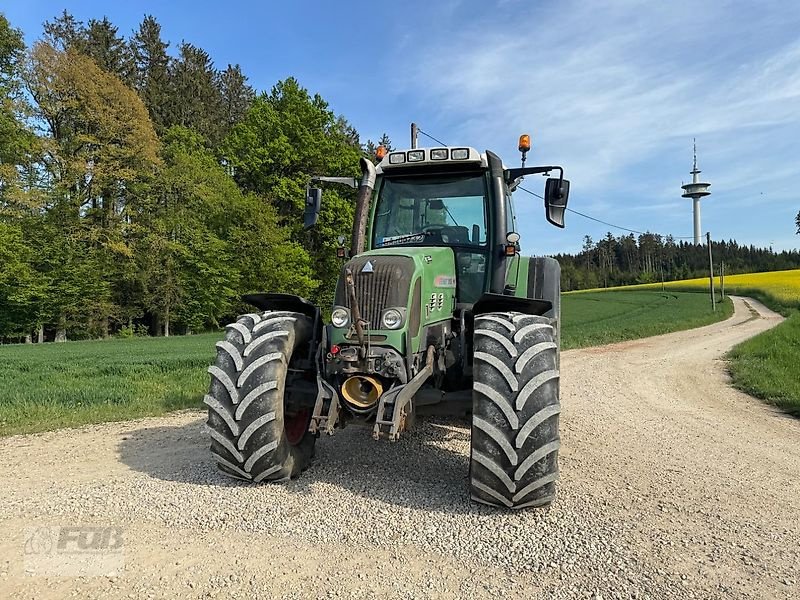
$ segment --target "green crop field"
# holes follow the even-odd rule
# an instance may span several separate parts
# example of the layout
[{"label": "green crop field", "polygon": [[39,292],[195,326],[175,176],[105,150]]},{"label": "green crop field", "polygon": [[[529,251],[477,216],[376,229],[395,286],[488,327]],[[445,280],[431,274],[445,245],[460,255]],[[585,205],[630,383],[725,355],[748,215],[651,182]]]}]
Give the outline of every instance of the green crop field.
[{"label": "green crop field", "polygon": [[599,345],[644,337],[702,326],[727,318],[732,315],[733,309],[730,299],[718,304],[716,312],[712,312],[709,296],[705,294],[682,292],[628,291],[571,292],[562,296],[562,318],[563,322],[562,349]]},{"label": "green crop field", "polygon": [[[214,343],[221,338],[221,332],[184,337],[123,339],[36,345],[0,345],[0,435],[48,430],[63,427],[161,414],[176,409],[200,406],[208,381],[206,369],[215,355]],[[567,294],[563,296],[563,319],[562,344],[565,349],[625,340],[703,325],[727,317],[731,312],[730,303],[720,305],[716,314],[712,313],[706,296],[699,294],[638,291]]]},{"label": "green crop field", "polygon": [[71,342],[59,344],[0,346],[0,435],[39,431],[84,424],[162,414],[171,410],[199,405],[208,383],[206,369],[215,355],[214,344],[222,335],[214,334],[166,338],[142,338]]}]

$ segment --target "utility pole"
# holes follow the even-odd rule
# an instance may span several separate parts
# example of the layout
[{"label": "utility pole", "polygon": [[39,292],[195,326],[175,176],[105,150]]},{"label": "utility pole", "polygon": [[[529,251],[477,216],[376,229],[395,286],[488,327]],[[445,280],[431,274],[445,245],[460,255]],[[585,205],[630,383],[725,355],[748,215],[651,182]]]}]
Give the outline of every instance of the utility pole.
[{"label": "utility pole", "polygon": [[418,142],[418,134],[419,130],[417,124],[412,122],[411,125],[411,148],[416,150]]},{"label": "utility pole", "polygon": [[725,277],[725,264],[723,260],[721,263],[721,272],[720,276],[721,282],[720,280],[721,290],[721,297],[723,301],[725,298],[724,275]]},{"label": "utility pole", "polygon": [[712,305],[712,309],[715,313],[716,308],[716,304],[714,290],[714,275],[713,266],[712,247],[711,243],[710,232],[707,232],[706,236],[707,238],[708,253],[709,257],[710,281],[710,289]]}]

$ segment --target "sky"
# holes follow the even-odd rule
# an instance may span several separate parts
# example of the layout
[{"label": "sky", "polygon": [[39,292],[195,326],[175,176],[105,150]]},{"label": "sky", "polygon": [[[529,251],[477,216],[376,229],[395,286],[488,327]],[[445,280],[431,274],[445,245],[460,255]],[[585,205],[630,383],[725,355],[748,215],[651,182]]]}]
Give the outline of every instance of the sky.
[{"label": "sky", "polygon": [[[681,198],[680,185],[691,180],[692,144],[696,137],[701,180],[710,182],[712,195],[702,200],[702,229],[713,237],[782,250],[800,248],[794,218],[800,208],[800,50],[800,2],[684,1],[657,2],[617,1],[452,0],[387,2],[161,1],[110,2],[97,0],[3,0],[0,9],[30,44],[41,35],[41,23],[66,9],[81,21],[106,16],[128,36],[147,13],[156,17],[173,52],[182,39],[208,50],[219,69],[238,62],[256,90],[268,90],[279,80],[292,75],[313,93],[321,93],[334,111],[351,121],[364,140],[388,133],[395,147],[408,147],[411,122],[445,143],[493,150],[510,166],[519,166],[518,135],[530,133],[533,145],[527,164],[560,164],[571,181],[569,208],[626,228],[684,237],[692,235],[691,200]],[[542,200],[518,191],[514,196],[523,248],[529,253],[579,252],[584,238],[627,233],[568,213],[566,229],[556,229],[545,222]],[[542,194],[544,179],[528,177],[523,186]],[[439,146],[421,135],[420,146]]]}]

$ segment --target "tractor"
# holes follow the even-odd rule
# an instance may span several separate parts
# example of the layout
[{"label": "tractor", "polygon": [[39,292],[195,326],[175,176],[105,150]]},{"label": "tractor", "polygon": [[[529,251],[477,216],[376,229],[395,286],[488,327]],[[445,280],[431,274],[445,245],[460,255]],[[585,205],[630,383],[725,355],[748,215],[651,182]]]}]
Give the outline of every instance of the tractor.
[{"label": "tractor", "polygon": [[[530,143],[528,135],[520,137],[521,168],[507,168],[496,154],[467,147],[429,147],[377,153],[378,164],[362,157],[360,178],[320,176],[311,181],[350,185],[357,190],[354,221],[349,249],[340,236],[337,253],[343,262],[328,323],[320,307],[295,295],[268,293],[245,295],[242,300],[258,309],[227,326],[225,339],[219,342],[206,398],[212,457],[223,474],[252,483],[288,481],[311,464],[317,437],[353,423],[368,427],[375,439],[397,440],[421,415],[471,415],[469,487],[473,501],[513,509],[547,506],[555,499],[559,448],[560,266],[553,258],[521,256],[512,193],[527,175],[547,175],[543,196],[546,220],[562,228],[570,186],[560,166],[524,166]],[[322,190],[308,183],[304,227],[314,227],[321,208]]]}]

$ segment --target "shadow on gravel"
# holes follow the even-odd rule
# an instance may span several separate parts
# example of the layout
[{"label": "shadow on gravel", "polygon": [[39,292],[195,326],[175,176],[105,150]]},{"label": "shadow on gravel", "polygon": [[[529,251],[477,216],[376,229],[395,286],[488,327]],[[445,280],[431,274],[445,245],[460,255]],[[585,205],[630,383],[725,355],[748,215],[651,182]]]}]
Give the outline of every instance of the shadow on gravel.
[{"label": "shadow on gravel", "polygon": [[[415,431],[406,433],[398,442],[374,441],[371,437],[371,429],[350,426],[330,437],[322,436],[317,442],[315,462],[300,477],[281,486],[292,494],[315,496],[317,501],[338,502],[327,497],[329,489],[319,483],[338,487],[365,498],[421,510],[451,513],[481,513],[492,509],[470,502],[468,497],[469,427],[467,422],[437,417],[418,420]],[[212,461],[202,419],[184,426],[143,428],[127,433],[119,443],[120,460],[132,469],[162,480],[224,488],[250,485],[220,475]]]}]

